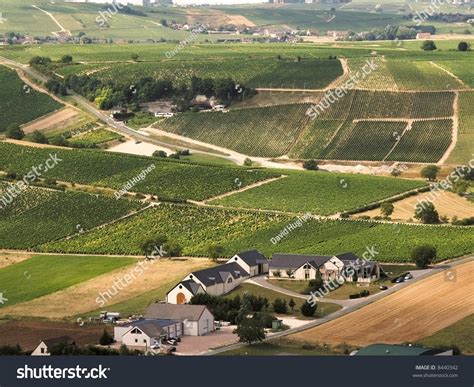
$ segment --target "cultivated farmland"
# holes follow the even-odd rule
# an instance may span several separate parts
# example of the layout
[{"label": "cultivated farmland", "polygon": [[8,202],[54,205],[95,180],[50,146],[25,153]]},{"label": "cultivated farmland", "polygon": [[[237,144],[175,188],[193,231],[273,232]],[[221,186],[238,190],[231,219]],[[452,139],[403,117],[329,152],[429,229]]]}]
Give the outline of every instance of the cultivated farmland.
[{"label": "cultivated farmland", "polygon": [[33,187],[28,188],[12,200],[6,191],[10,185],[0,182],[0,198],[6,198],[9,203],[0,202],[0,248],[10,248],[23,249],[30,248],[42,243],[82,232],[98,225],[109,222],[140,208],[142,204],[126,200],[117,200],[105,197],[75,192],[65,192]]},{"label": "cultivated farmland", "polygon": [[292,105],[279,105],[268,107],[246,108],[225,112],[185,113],[163,120],[155,125],[161,129],[196,139],[200,141],[211,143],[232,149],[251,156],[272,157],[284,155],[296,140],[300,131],[304,128],[309,117],[305,114],[309,106],[305,104],[296,104]]},{"label": "cultivated farmland", "polygon": [[0,132],[4,131],[9,125],[15,123],[20,125],[31,121],[62,107],[62,105],[45,94],[39,92],[24,84],[18,77],[15,71],[0,66],[0,124]]},{"label": "cultivated farmland", "polygon": [[52,169],[47,172],[44,176],[64,181],[108,187],[118,190],[130,180],[142,174],[144,170],[154,165],[146,176],[133,186],[132,192],[141,192],[157,195],[163,198],[177,198],[202,200],[263,180],[277,176],[277,174],[261,170],[253,170],[235,167],[228,167],[194,164],[183,162],[169,161],[155,158],[105,152],[96,150],[66,150],[28,147],[5,143],[0,143],[0,170],[7,171],[14,171],[22,174],[26,173],[35,165],[39,165],[49,158],[51,153],[55,153],[62,161]]},{"label": "cultivated farmland", "polygon": [[343,70],[339,61],[335,59],[318,59],[310,58],[297,61],[293,58],[280,60],[267,58],[239,57],[235,56],[230,58],[215,58],[211,60],[198,59],[191,61],[164,60],[160,61],[135,63],[117,63],[112,66],[108,65],[78,65],[62,67],[59,71],[62,75],[75,74],[81,75],[93,72],[93,76],[101,80],[108,80],[119,79],[125,82],[136,82],[141,78],[147,76],[156,79],[170,80],[175,83],[189,82],[192,77],[209,78],[232,78],[237,82],[253,88],[263,87],[284,88],[299,88],[316,89],[323,88],[343,74]]},{"label": "cultivated farmland", "polygon": [[269,209],[303,213],[307,212],[320,215],[328,215],[362,206],[362,205],[384,199],[400,193],[425,186],[425,182],[419,181],[351,174],[343,174],[319,172],[292,172],[286,173],[288,177],[243,192],[234,194],[210,203],[242,208]]},{"label": "cultivated farmland", "polygon": [[416,341],[450,325],[474,312],[474,305],[472,301],[472,295],[474,291],[474,284],[472,280],[474,273],[474,260],[455,267],[456,280],[449,280],[445,272],[438,273],[356,311],[337,319],[308,330],[289,336],[293,339],[306,342],[335,344],[340,343],[345,343],[363,346],[376,343],[391,343],[412,342]]},{"label": "cultivated farmland", "polygon": [[[454,114],[453,108],[454,92],[423,92],[417,93],[356,90],[350,92],[326,109],[315,108],[319,115],[303,131],[298,140],[288,153],[292,157],[345,160],[357,160],[380,161],[385,159],[395,161],[436,162],[442,157],[452,141],[452,120],[447,118]],[[410,127],[409,120],[429,120],[421,122],[415,121]]]},{"label": "cultivated farmland", "polygon": [[140,244],[145,238],[160,234],[166,234],[183,247],[182,255],[199,256],[207,256],[207,249],[212,243],[224,246],[224,256],[231,256],[238,251],[248,250],[250,245],[268,255],[278,252],[318,254],[332,254],[350,251],[362,256],[368,246],[374,246],[379,253],[376,259],[385,262],[409,262],[412,247],[430,241],[438,250],[438,260],[451,259],[471,252],[474,241],[472,230],[466,227],[383,224],[379,223],[347,220],[339,221],[325,221],[309,220],[292,231],[290,236],[275,244],[271,242],[288,224],[297,221],[297,217],[284,215],[180,205],[162,205],[158,208],[150,209],[112,225],[83,234],[69,240],[48,243],[39,248],[50,252],[118,254],[141,254]]}]

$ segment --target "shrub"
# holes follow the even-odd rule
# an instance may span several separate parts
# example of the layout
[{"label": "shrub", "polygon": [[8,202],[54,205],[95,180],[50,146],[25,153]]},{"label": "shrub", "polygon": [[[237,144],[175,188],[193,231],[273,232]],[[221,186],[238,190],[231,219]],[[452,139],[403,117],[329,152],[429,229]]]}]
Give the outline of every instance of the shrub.
[{"label": "shrub", "polygon": [[112,344],[114,340],[113,339],[109,333],[104,328],[103,333],[99,341],[100,345],[108,345]]},{"label": "shrub", "polygon": [[288,311],[287,304],[286,300],[278,298],[276,298],[273,303],[272,306],[275,313],[284,314],[286,314]]},{"label": "shrub", "polygon": [[48,142],[48,140],[44,134],[37,130],[33,132],[32,137],[32,141],[36,143],[45,144],[49,143]]},{"label": "shrub", "polygon": [[300,309],[302,314],[307,317],[313,317],[317,309],[317,304],[314,304],[314,306],[307,301],[304,301],[306,302],[302,304]]},{"label": "shrub", "polygon": [[18,124],[10,124],[7,128],[5,134],[7,138],[15,139],[17,140],[21,140],[25,135],[25,134]]},{"label": "shrub", "polygon": [[158,151],[154,151],[152,155],[154,157],[166,158],[167,157],[167,153],[165,151],[161,150],[156,150]]},{"label": "shrub", "polygon": [[437,48],[435,42],[431,40],[427,40],[425,41],[424,41],[421,47],[424,51],[429,51],[436,50]]},{"label": "shrub", "polygon": [[351,299],[356,299],[360,297],[360,293],[356,293],[354,294],[350,294],[349,297]]},{"label": "shrub", "polygon": [[318,170],[319,168],[315,160],[311,159],[312,160],[308,160],[303,163],[303,168],[305,168],[307,170]]}]

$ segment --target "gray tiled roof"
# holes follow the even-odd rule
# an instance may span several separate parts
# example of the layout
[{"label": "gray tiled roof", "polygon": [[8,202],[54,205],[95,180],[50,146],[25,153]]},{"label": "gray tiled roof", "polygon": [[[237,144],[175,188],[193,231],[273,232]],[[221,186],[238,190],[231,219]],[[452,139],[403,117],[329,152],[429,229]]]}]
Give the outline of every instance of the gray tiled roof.
[{"label": "gray tiled roof", "polygon": [[259,251],[255,250],[249,250],[251,251],[240,252],[236,254],[239,257],[246,263],[250,266],[255,266],[259,264],[266,263],[268,262],[268,259],[262,254]]},{"label": "gray tiled roof", "polygon": [[133,323],[128,326],[131,328],[138,328],[150,337],[158,337],[167,332],[163,328],[176,323],[180,321],[165,319],[144,319],[146,320],[141,320]]},{"label": "gray tiled roof", "polygon": [[325,256],[305,255],[283,254],[274,254],[271,261],[269,265],[270,269],[275,268],[284,268],[297,269],[303,265],[303,264],[308,263],[314,267],[319,267],[332,258],[332,256]]},{"label": "gray tiled roof", "polygon": [[187,280],[185,281],[179,282],[194,295],[196,295],[201,287],[202,290],[202,286],[194,281],[192,280]]},{"label": "gray tiled roof", "polygon": [[145,313],[145,319],[165,319],[182,321],[185,320],[197,321],[203,313],[207,306],[201,305],[177,304],[153,303],[149,307]]},{"label": "gray tiled roof", "polygon": [[216,266],[191,273],[191,274],[206,286],[211,286],[215,284],[223,283],[226,279],[229,273],[231,274],[234,279],[242,277],[248,277],[249,275],[241,266],[234,262]]}]

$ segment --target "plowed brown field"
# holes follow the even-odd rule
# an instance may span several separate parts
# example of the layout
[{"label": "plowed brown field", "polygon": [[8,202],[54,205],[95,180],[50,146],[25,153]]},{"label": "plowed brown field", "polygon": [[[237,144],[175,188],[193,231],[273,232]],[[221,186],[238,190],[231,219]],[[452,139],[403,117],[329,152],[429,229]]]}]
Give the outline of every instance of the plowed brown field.
[{"label": "plowed brown field", "polygon": [[307,342],[335,344],[344,342],[350,344],[363,346],[374,343],[391,343],[414,342],[458,321],[474,312],[474,261],[470,261],[426,278],[367,306],[317,327],[288,336],[292,339]]}]

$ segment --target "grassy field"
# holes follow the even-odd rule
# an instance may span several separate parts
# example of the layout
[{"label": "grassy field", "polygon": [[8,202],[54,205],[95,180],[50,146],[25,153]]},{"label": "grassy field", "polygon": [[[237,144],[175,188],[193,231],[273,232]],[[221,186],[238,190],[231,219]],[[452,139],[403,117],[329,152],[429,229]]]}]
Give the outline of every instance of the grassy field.
[{"label": "grassy field", "polygon": [[228,167],[212,165],[191,164],[188,162],[170,161],[157,158],[145,157],[91,150],[80,150],[42,149],[5,143],[0,143],[0,170],[21,173],[26,173],[34,166],[45,162],[51,153],[55,153],[62,161],[47,172],[44,176],[64,181],[107,187],[119,190],[128,182],[144,173],[144,170],[148,170],[144,177],[135,184],[129,191],[147,193],[157,195],[161,198],[177,198],[202,200],[263,180],[276,176],[276,174],[261,170],[253,170],[236,167]]},{"label": "grassy field", "polygon": [[[53,319],[69,319],[76,321],[78,315],[84,318],[90,316],[97,317],[103,309],[122,312],[124,317],[143,314],[149,303],[158,300],[162,300],[169,289],[191,271],[202,269],[215,264],[210,260],[196,259],[178,261],[165,259],[154,261],[140,261],[132,258],[130,265],[118,267],[106,272],[99,272],[94,276],[74,285],[28,301],[6,307],[2,310],[2,314],[16,317],[23,316],[32,316]],[[128,286],[123,285],[127,276],[133,277],[133,282],[127,282]],[[121,281],[120,291],[115,292],[113,288],[118,288],[117,281]],[[67,256],[62,259],[75,259]],[[113,260],[117,258],[107,258]]]},{"label": "grassy field", "polygon": [[422,339],[418,342],[427,347],[445,347],[452,348],[453,346],[458,347],[462,354],[467,354],[471,355],[474,354],[474,338],[472,334],[474,326],[474,314],[472,314],[437,332],[432,335]]},{"label": "grassy field", "polygon": [[296,212],[308,212],[321,215],[328,215],[350,209],[356,208],[362,205],[384,199],[406,191],[425,186],[424,182],[420,181],[352,174],[339,174],[316,171],[292,172],[286,172],[287,177],[264,185],[211,202],[215,204],[244,208],[269,209]]},{"label": "grassy field", "polygon": [[[75,192],[64,192],[38,188],[28,188],[6,205],[0,203],[0,248],[6,248],[23,249],[30,248],[49,241],[63,238],[69,235],[83,232],[89,229],[116,219],[142,207],[139,202],[122,199],[121,200]],[[0,182],[0,197],[6,194],[7,184]]]},{"label": "grassy field", "polygon": [[2,86],[0,89],[0,132],[4,131],[9,125],[14,123],[19,125],[24,124],[38,118],[62,107],[62,105],[45,94],[37,92],[26,85],[19,79],[15,71],[2,66],[0,66],[0,83]]},{"label": "grassy field", "polygon": [[73,256],[75,257],[55,256],[50,256],[42,255],[40,256],[35,256],[25,261],[0,269],[0,279],[3,295],[9,300],[4,304],[0,304],[0,311],[4,307],[31,300],[60,290],[102,274],[124,266],[130,265],[134,260],[129,258],[89,257]]},{"label": "grassy field", "polygon": [[[251,284],[242,284],[225,296],[227,297],[233,297],[237,295],[242,296],[245,292],[267,298],[271,305],[277,297],[286,301],[287,305],[292,297],[286,295],[275,291]],[[319,302],[314,318],[321,318],[342,308],[341,306],[331,303]],[[301,314],[300,307],[306,301],[300,298],[293,298],[296,304],[293,311],[288,306],[288,311],[287,315],[294,316],[298,318],[307,319]]]},{"label": "grassy field", "polygon": [[[371,295],[378,293],[381,291],[379,287],[382,285],[392,286],[390,281],[381,280],[374,283],[372,283],[367,286],[357,286],[357,284],[347,282],[335,290],[326,295],[327,298],[336,299],[342,299],[340,300],[349,299],[349,294],[359,293],[364,290],[368,290]],[[275,280],[269,280],[270,283],[276,286],[302,294],[304,294],[305,289],[307,289],[308,285],[308,281],[282,280],[273,279]]]},{"label": "grassy field", "polygon": [[410,262],[410,252],[414,246],[425,243],[433,244],[438,250],[438,261],[449,259],[472,252],[474,237],[469,227],[406,225],[397,225],[358,221],[322,221],[310,220],[293,230],[289,236],[274,244],[271,242],[288,224],[296,222],[298,218],[283,215],[178,205],[161,205],[160,207],[148,210],[112,225],[83,234],[69,240],[49,243],[41,246],[41,250],[50,252],[106,254],[140,254],[140,243],[145,238],[160,234],[167,235],[184,248],[182,254],[186,256],[208,256],[208,248],[212,243],[224,246],[224,256],[231,256],[237,252],[255,248],[270,256],[274,253],[329,254],[337,254],[350,251],[361,256],[369,246],[373,246],[378,253],[375,259],[381,262]]}]

